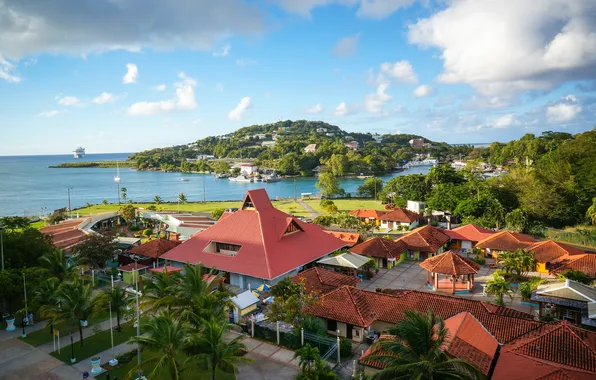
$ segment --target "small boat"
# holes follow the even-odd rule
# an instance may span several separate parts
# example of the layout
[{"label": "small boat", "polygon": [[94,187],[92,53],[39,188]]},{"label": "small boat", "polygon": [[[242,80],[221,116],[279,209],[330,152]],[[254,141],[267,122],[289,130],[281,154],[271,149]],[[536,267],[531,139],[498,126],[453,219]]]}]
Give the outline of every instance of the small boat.
[{"label": "small boat", "polygon": [[117,164],[117,172],[115,178],[114,176],[114,181],[119,184],[121,180],[120,178],[119,167],[118,162]]},{"label": "small boat", "polygon": [[179,178],[179,181],[186,182],[190,180],[187,178]]},{"label": "small boat", "polygon": [[229,178],[230,176],[229,174],[223,173],[218,173],[220,174],[215,174],[214,177],[218,179]]},{"label": "small boat", "polygon": [[274,173],[272,174],[267,176],[262,179],[263,182],[271,183],[272,182],[279,182],[281,178]]},{"label": "small boat", "polygon": [[231,177],[230,176],[229,181],[239,183],[251,183],[252,181],[252,179],[247,177],[243,175],[240,175],[236,177]]}]

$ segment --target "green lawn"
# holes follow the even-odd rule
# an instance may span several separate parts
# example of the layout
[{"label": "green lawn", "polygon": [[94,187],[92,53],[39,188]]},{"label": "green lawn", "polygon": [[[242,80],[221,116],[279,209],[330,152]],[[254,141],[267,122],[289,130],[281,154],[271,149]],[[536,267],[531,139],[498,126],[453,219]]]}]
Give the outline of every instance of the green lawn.
[{"label": "green lawn", "polygon": [[[135,357],[131,362],[109,371],[110,379],[117,378],[122,380],[126,379],[126,375],[137,365],[137,358]],[[182,380],[211,380],[211,373],[206,371],[201,371],[189,368],[181,377]],[[216,373],[216,380],[235,380],[235,375],[222,372],[218,370]],[[162,373],[158,376],[150,378],[153,380],[169,380],[170,376],[166,373]],[[152,367],[145,367],[143,370],[145,377],[152,371]],[[142,353],[142,360],[144,360],[151,355],[146,351]],[[109,365],[103,368],[110,369]],[[181,359],[182,363],[185,359]],[[137,377],[135,375],[131,378]]]},{"label": "green lawn", "polygon": [[[31,345],[35,347],[48,343],[52,342],[52,337],[49,327],[44,327],[43,329],[28,333],[26,338],[19,338]],[[106,312],[89,319],[88,322],[89,322],[88,327],[84,328],[83,332],[84,336],[90,332],[94,325],[104,321],[108,319],[108,313]],[[66,336],[70,333],[72,326],[68,323],[61,323],[54,327],[61,333],[61,337]],[[36,322],[44,324],[47,323],[46,321]],[[78,334],[78,328],[75,333]]]},{"label": "green lawn", "polygon": [[[385,210],[385,205],[378,201],[373,200],[353,199],[334,199],[333,201],[338,208],[340,212],[347,212],[358,209],[370,209]],[[320,206],[320,200],[306,200],[305,202],[311,206],[315,210],[323,215],[327,214]]]},{"label": "green lawn", "polygon": [[[97,333],[83,340],[84,345],[81,347],[79,342],[75,342],[74,347],[75,357],[78,362],[90,358],[99,353],[110,348],[111,344],[110,331],[108,330]],[[114,346],[118,345],[125,342],[131,337],[136,335],[136,328],[132,326],[132,322],[122,324],[122,331],[118,332],[114,329]],[[67,364],[70,364],[71,352],[70,344],[61,348],[61,352],[59,355],[57,351],[49,353],[53,356]]]}]

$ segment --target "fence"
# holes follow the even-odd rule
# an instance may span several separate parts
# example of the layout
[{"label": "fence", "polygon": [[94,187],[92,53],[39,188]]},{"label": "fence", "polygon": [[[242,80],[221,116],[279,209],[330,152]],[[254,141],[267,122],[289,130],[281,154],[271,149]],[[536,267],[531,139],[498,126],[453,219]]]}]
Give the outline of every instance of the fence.
[{"label": "fence", "polygon": [[323,360],[334,360],[337,356],[337,351],[339,348],[336,339],[331,338],[315,334],[304,331],[304,340],[305,344],[308,343],[312,346],[318,348],[320,353]]}]

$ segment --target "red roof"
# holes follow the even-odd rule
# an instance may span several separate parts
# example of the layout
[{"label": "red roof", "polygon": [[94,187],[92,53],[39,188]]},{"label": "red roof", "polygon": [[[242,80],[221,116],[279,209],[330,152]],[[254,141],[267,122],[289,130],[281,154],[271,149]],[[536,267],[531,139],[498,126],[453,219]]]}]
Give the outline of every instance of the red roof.
[{"label": "red roof", "polygon": [[356,217],[363,218],[378,219],[386,213],[385,211],[381,211],[373,209],[358,209],[350,212],[349,211],[349,215],[358,216]]},{"label": "red roof", "polygon": [[501,231],[490,236],[478,242],[476,247],[481,248],[486,248],[499,251],[514,251],[521,248],[526,248],[536,241],[531,236],[519,233],[507,231]]},{"label": "red roof", "polygon": [[48,226],[41,228],[40,232],[50,237],[54,246],[58,248],[67,250],[80,243],[86,238],[87,234],[77,227],[87,218],[77,218],[79,219],[74,219],[63,221],[56,225]]},{"label": "red roof", "polygon": [[596,278],[596,254],[591,253],[580,255],[566,256],[552,263],[553,267],[551,272],[557,274],[571,269],[583,272],[591,278]]},{"label": "red roof", "polygon": [[495,232],[489,229],[471,224],[467,224],[453,229],[443,231],[453,240],[458,240],[467,241],[478,242],[494,234]]},{"label": "red roof", "polygon": [[413,251],[430,252],[435,252],[450,240],[449,236],[444,233],[443,230],[437,228],[426,224],[425,226],[417,228],[395,240],[399,242],[405,243],[408,249]]},{"label": "red roof", "polygon": [[166,265],[167,266],[162,267],[152,268],[148,271],[155,273],[161,273],[166,271],[169,273],[179,272],[182,271],[182,268]]},{"label": "red roof", "polygon": [[344,285],[355,286],[361,281],[358,278],[341,274],[333,271],[318,267],[313,267],[292,277],[293,282],[304,281],[306,291],[313,292],[326,293]]},{"label": "red roof", "polygon": [[581,250],[562,243],[556,242],[552,240],[547,240],[534,243],[526,248],[529,251],[533,254],[535,259],[539,262],[545,263],[568,256],[579,255],[585,254],[585,252]]},{"label": "red roof", "polygon": [[152,258],[156,259],[160,257],[167,252],[179,245],[181,243],[174,241],[162,238],[158,238],[151,241],[141,245],[131,248],[128,252],[132,254],[141,255]]},{"label": "red roof", "polygon": [[401,254],[406,252],[407,247],[404,243],[386,239],[381,237],[375,237],[366,241],[351,248],[349,252],[367,256],[385,258],[398,258]]},{"label": "red roof", "polygon": [[421,218],[421,215],[417,213],[404,208],[397,208],[392,211],[381,216],[379,220],[393,221],[403,223],[411,223]]},{"label": "red roof", "polygon": [[356,244],[360,238],[360,234],[348,232],[332,231],[325,230],[323,231],[341,240],[348,244],[350,247]]},{"label": "red roof", "polygon": [[420,266],[428,271],[436,273],[453,275],[456,276],[470,274],[476,274],[480,266],[480,265],[473,261],[465,258],[455,252],[450,250],[436,256],[428,258],[418,265]]},{"label": "red roof", "polygon": [[[206,230],[196,233],[187,241],[163,255],[163,259],[194,264],[201,263],[208,267],[214,267],[223,271],[242,274],[264,279],[273,279],[346,246],[346,243],[324,232],[322,228],[315,224],[307,224],[273,207],[264,188],[248,191],[243,203],[242,209],[219,219],[217,223]],[[234,255],[215,253],[213,247],[215,242],[241,246]]]},{"label": "red roof", "polygon": [[141,270],[149,267],[147,265],[139,264],[134,262],[123,266],[118,267],[117,269],[121,271],[128,272],[132,272],[136,270]]}]

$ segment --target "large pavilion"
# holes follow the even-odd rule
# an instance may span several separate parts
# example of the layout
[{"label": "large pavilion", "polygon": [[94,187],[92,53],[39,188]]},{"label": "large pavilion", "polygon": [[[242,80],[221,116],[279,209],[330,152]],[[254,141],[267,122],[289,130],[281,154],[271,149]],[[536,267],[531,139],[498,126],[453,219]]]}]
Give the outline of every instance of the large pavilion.
[{"label": "large pavilion", "polygon": [[[480,267],[477,263],[465,258],[453,251],[446,252],[429,258],[420,263],[421,267],[427,270],[427,285],[431,287],[435,290],[444,289],[451,289],[451,293],[454,294],[458,291],[464,291],[471,292],[474,284],[474,276]],[[441,274],[445,275],[445,279],[440,279]]]}]

